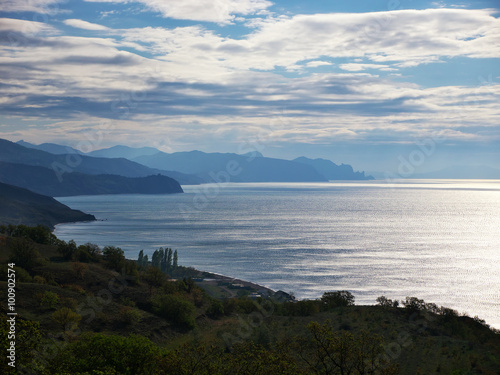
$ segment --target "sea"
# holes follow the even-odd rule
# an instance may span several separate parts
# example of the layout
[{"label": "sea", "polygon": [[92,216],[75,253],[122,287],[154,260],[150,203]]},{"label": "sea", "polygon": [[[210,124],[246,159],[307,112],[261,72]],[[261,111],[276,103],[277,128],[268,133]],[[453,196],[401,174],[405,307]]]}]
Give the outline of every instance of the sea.
[{"label": "sea", "polygon": [[99,221],[59,224],[54,233],[63,240],[74,240],[79,244],[90,242],[103,247],[109,245],[122,247],[127,258],[136,259],[141,248],[150,258],[155,248],[166,247],[178,250],[179,264],[254,282],[273,289],[293,293],[298,299],[314,299],[329,291],[348,290],[356,297],[356,304],[375,305],[377,296],[400,300],[413,296],[483,319],[493,327],[500,328],[500,180],[393,180],[389,181],[356,181],[313,183],[232,183],[183,186],[184,194],[160,195],[109,195],[65,197],[56,199],[70,207],[95,215]]}]

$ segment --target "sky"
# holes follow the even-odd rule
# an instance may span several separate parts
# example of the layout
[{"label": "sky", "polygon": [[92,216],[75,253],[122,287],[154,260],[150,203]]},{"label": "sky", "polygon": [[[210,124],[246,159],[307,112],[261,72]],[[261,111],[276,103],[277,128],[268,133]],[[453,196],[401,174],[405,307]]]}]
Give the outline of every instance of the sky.
[{"label": "sky", "polygon": [[397,173],[403,170],[413,173],[437,170],[445,167],[485,165],[500,168],[500,0],[458,1],[394,0],[310,1],[286,0],[0,0],[0,137],[14,141],[22,140],[37,144],[50,141],[89,151],[119,144],[135,147],[150,146],[169,152],[194,150],[243,153],[256,150],[270,157],[290,159],[300,156],[319,157],[350,164],[360,170]]}]

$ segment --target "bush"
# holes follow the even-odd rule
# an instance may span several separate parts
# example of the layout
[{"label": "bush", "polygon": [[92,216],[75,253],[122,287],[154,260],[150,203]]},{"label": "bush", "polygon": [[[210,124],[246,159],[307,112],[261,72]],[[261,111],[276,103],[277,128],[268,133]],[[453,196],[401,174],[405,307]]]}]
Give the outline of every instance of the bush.
[{"label": "bush", "polygon": [[78,262],[76,262],[71,264],[71,267],[76,277],[80,279],[83,279],[88,269],[88,267],[86,264]]},{"label": "bush", "polygon": [[321,298],[321,300],[326,310],[332,309],[333,308],[340,307],[353,306],[355,298],[349,291],[336,291],[334,292],[325,292]]},{"label": "bush", "polygon": [[161,351],[147,338],[140,336],[132,335],[128,337],[123,337],[115,335],[109,336],[102,334],[95,334],[85,333],[77,342],[69,344],[58,352],[57,356],[53,359],[49,365],[49,371],[54,374],[58,373],[71,374],[81,373],[90,374],[116,374],[135,375],[152,374],[157,373],[157,368],[161,358]]},{"label": "bush", "polygon": [[35,283],[42,284],[46,284],[47,281],[46,280],[44,277],[37,275],[35,276],[34,276],[33,280]]},{"label": "bush", "polygon": [[51,309],[55,309],[57,305],[59,302],[59,298],[58,294],[55,293],[50,291],[46,291],[41,295],[40,300],[40,306],[46,308]]},{"label": "bush", "polygon": [[124,323],[128,325],[132,325],[138,323],[142,320],[143,315],[140,311],[134,308],[127,306],[123,306],[120,311],[120,320]]},{"label": "bush", "polygon": [[81,320],[81,316],[69,308],[68,307],[64,307],[52,313],[52,320],[60,325],[64,331],[69,331],[76,327]]},{"label": "bush", "polygon": [[175,295],[165,295],[161,296],[158,296],[153,299],[153,309],[156,314],[164,318],[191,329],[195,327],[195,317],[194,319],[195,308],[193,304],[179,296]]},{"label": "bush", "polygon": [[214,319],[218,319],[224,315],[224,307],[222,303],[220,301],[216,300],[212,300],[206,312],[206,314],[210,317]]}]

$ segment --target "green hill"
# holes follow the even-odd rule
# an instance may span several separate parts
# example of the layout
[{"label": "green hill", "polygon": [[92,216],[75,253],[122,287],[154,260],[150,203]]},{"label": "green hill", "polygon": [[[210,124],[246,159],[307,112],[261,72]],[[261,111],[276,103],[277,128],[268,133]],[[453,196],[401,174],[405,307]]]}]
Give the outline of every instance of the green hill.
[{"label": "green hill", "polygon": [[84,221],[96,220],[94,216],[77,210],[74,210],[50,197],[38,194],[22,188],[2,183],[0,183],[0,224],[4,225],[7,224],[44,225],[53,228],[55,224],[67,222]]},{"label": "green hill", "polygon": [[[214,275],[181,266],[165,257],[166,249],[156,250],[150,262],[126,260],[121,249],[112,246],[101,249],[95,245],[60,241],[52,233],[24,227],[0,228],[0,290],[7,291],[8,262],[16,262],[15,310],[18,314],[16,318],[16,359],[19,373],[35,373],[44,375],[83,374],[260,374],[463,374],[497,374],[500,367],[500,334],[481,321],[415,298],[407,298],[398,308],[395,302],[380,297],[378,306],[356,306],[354,296],[345,291],[325,293],[321,299],[300,301],[280,300],[284,293],[270,293],[263,297],[255,297],[256,290],[223,280],[217,281]],[[0,350],[9,350],[7,310],[0,313]],[[3,361],[0,373],[14,373]],[[2,308],[6,307],[7,295],[2,291]],[[229,290],[235,295],[216,298]],[[201,288],[210,279],[211,288]],[[182,250],[178,259],[182,263]]]}]

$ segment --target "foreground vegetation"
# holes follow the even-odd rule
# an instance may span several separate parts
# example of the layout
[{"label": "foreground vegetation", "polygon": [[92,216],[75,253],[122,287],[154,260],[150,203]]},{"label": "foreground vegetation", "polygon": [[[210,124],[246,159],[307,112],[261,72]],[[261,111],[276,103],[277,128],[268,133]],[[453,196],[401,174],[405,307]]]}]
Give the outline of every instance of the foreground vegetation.
[{"label": "foreground vegetation", "polygon": [[138,261],[126,260],[121,249],[111,246],[102,249],[92,244],[79,245],[59,240],[44,227],[9,226],[0,228],[0,295],[3,302],[0,324],[0,348],[5,354],[9,348],[7,314],[7,263],[15,263],[16,279],[16,370],[9,367],[5,356],[0,373],[71,374],[399,374],[497,374],[500,367],[500,335],[479,319],[460,315],[454,310],[437,306],[414,297],[408,297],[403,301],[393,301],[381,295],[376,306],[356,306],[354,296],[348,291],[327,292],[318,300],[293,301],[286,293],[267,293],[264,298],[257,298],[255,289],[240,286],[231,298],[223,297],[231,286],[222,281],[208,287],[201,281],[212,275],[179,265],[181,255],[171,249],[157,249],[149,262],[144,252],[138,252]]}]

